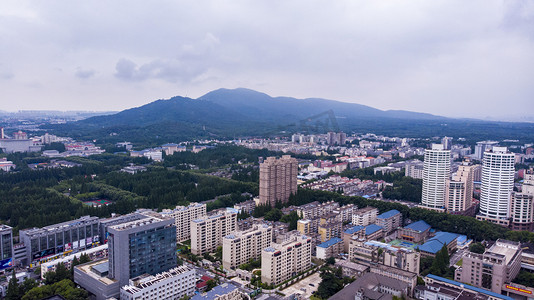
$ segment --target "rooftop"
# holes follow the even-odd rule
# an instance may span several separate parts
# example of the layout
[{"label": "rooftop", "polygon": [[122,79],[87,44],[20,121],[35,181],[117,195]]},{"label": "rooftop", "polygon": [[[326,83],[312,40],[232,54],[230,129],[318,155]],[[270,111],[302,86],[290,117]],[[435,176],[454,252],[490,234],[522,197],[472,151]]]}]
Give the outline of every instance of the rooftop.
[{"label": "rooftop", "polygon": [[461,288],[464,288],[475,292],[480,293],[494,297],[498,299],[511,300],[513,300],[513,298],[506,296],[493,292],[466,284],[455,281],[431,274],[430,273],[427,277],[437,281],[439,281],[443,282],[457,286]]},{"label": "rooftop", "polygon": [[415,222],[410,224],[404,227],[418,232],[423,232],[431,228],[431,226],[424,221],[422,220]]},{"label": "rooftop", "polygon": [[375,224],[371,224],[365,227],[365,234],[368,235],[372,234],[384,228]]},{"label": "rooftop", "polygon": [[340,238],[335,237],[325,242],[318,245],[316,247],[327,248],[335,244],[342,242],[343,240]]},{"label": "rooftop", "polygon": [[353,227],[352,227],[344,231],[344,233],[351,234],[353,234],[365,228],[362,226],[355,226]]},{"label": "rooftop", "polygon": [[397,210],[391,210],[377,216],[378,219],[385,219],[390,218],[401,213]]},{"label": "rooftop", "polygon": [[238,289],[236,286],[230,283],[225,283],[215,287],[211,290],[208,292],[204,294],[199,294],[192,297],[191,300],[199,300],[218,299],[220,296],[228,294]]}]

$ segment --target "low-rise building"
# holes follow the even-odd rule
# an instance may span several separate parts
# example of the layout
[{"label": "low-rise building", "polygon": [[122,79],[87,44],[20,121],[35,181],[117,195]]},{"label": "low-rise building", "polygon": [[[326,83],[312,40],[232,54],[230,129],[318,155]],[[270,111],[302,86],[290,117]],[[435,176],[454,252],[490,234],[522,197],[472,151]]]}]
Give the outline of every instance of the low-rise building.
[{"label": "low-rise building", "polygon": [[342,237],[344,244],[344,252],[347,253],[349,252],[349,247],[350,241],[354,239],[352,238],[357,238],[364,237],[365,235],[365,227],[361,226],[353,226],[343,232]]},{"label": "low-rise building", "polygon": [[361,276],[369,271],[369,266],[349,261],[350,260],[340,260],[336,261],[335,266],[341,268],[342,270],[343,276],[352,277],[356,277],[354,278],[361,277]]},{"label": "low-rise building", "polygon": [[332,201],[321,203],[317,202],[319,201],[316,201],[297,207],[297,213],[304,219],[311,219],[319,217],[331,213],[334,209],[339,207],[339,203]]},{"label": "low-rise building", "polygon": [[349,260],[354,261],[368,263],[375,263],[408,271],[417,274],[419,273],[420,255],[417,251],[407,248],[394,246],[376,241],[371,241],[353,240],[350,245],[349,256]]},{"label": "low-rise building", "polygon": [[364,228],[364,234],[365,234],[364,238],[367,240],[379,240],[383,238],[384,236],[384,231],[382,227],[375,224],[370,224]]},{"label": "low-rise building", "polygon": [[185,266],[179,266],[155,275],[144,274],[129,280],[129,285],[121,286],[120,295],[120,299],[127,300],[144,299],[148,300],[169,299],[181,299],[185,296],[190,296],[194,294],[196,280],[195,271]]},{"label": "low-rise building", "polygon": [[316,254],[317,258],[325,260],[331,257],[335,257],[341,253],[343,252],[343,240],[340,238],[336,237],[331,239],[316,246]]},{"label": "low-rise building", "polygon": [[376,223],[376,225],[380,226],[384,229],[383,230],[386,235],[397,229],[398,227],[402,225],[402,214],[397,210],[391,210],[377,216]]},{"label": "low-rise building", "polygon": [[450,255],[457,248],[457,240],[460,235],[452,233],[446,232],[438,232],[435,236],[430,239],[423,244],[416,248],[421,251],[421,255],[426,256],[434,257],[445,245]]},{"label": "low-rise building", "polygon": [[344,206],[336,208],[332,211],[332,212],[338,215],[340,217],[338,217],[341,222],[349,222],[352,220],[352,216],[353,212],[357,207],[354,206],[354,204],[349,204]]},{"label": "low-rise building", "polygon": [[238,287],[230,283],[224,283],[215,287],[211,290],[206,293],[194,295],[191,300],[243,300],[242,294],[239,290]]},{"label": "low-rise building", "polygon": [[321,242],[325,242],[333,238],[336,238],[341,236],[342,228],[342,222],[338,221],[336,222],[330,222],[323,224],[319,225],[318,230],[318,232],[321,238]]},{"label": "low-rise building", "polygon": [[397,233],[397,237],[400,239],[411,242],[418,243],[425,240],[429,235],[431,226],[424,221],[420,220],[398,229]]},{"label": "low-rise building", "polygon": [[399,280],[373,273],[367,273],[344,288],[329,299],[332,300],[341,300],[352,299],[356,300],[377,299],[391,299],[390,297],[395,296],[400,297],[403,295],[410,295],[409,285]]},{"label": "low-rise building", "polygon": [[522,251],[520,243],[499,239],[493,245],[482,254],[468,252],[463,258],[462,267],[456,269],[455,276],[455,280],[479,287],[490,290],[496,293],[501,293],[502,287],[506,284],[511,282],[518,274],[521,268],[521,255]]},{"label": "low-rise building", "polygon": [[352,225],[362,226],[366,226],[370,224],[372,224],[376,222],[376,218],[378,214],[378,209],[373,207],[368,206],[364,208],[353,211],[352,221]]}]

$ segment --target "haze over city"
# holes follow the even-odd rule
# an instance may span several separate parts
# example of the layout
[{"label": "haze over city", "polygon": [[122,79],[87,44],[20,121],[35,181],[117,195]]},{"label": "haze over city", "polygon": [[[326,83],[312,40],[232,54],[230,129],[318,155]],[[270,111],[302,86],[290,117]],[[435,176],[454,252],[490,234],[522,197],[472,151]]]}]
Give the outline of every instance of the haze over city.
[{"label": "haze over city", "polygon": [[534,113],[532,77],[534,79],[534,3],[530,1],[414,1],[407,2],[319,1],[272,2],[268,1],[196,1],[190,4],[167,2],[133,2],[127,1],[74,3],[67,1],[1,1],[0,8],[0,86],[2,92],[2,111],[44,109],[67,110],[122,110],[177,95],[196,98],[214,89],[244,87],[279,96],[323,98],[363,104],[382,109],[402,109],[446,116],[519,120]]}]

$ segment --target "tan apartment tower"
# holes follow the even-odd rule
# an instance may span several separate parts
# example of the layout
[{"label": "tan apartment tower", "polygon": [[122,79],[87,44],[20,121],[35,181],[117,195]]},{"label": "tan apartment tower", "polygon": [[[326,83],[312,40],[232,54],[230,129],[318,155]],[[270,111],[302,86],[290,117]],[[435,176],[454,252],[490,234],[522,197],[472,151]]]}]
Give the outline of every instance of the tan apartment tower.
[{"label": "tan apartment tower", "polygon": [[458,169],[458,170],[452,177],[446,181],[445,204],[448,213],[457,213],[464,212],[472,206],[473,190],[473,181],[474,167],[467,162],[464,162]]},{"label": "tan apartment tower", "polygon": [[289,155],[285,155],[278,159],[274,157],[268,157],[264,162],[260,164],[260,177],[259,204],[263,205],[267,204],[274,206],[276,201],[287,202],[291,194],[295,194],[297,191],[297,182],[298,164],[297,160]]}]

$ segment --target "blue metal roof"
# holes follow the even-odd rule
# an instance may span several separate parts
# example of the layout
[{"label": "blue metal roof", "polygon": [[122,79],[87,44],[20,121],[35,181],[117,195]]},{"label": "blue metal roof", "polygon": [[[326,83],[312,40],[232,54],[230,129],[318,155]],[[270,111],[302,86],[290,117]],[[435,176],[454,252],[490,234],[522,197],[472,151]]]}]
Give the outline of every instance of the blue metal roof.
[{"label": "blue metal roof", "polygon": [[432,238],[422,245],[418,246],[417,248],[422,251],[435,254],[436,253],[442,249],[444,245],[448,245],[450,243],[454,240],[458,238],[459,235],[457,234],[446,232],[437,232],[435,237]]},{"label": "blue metal roof", "polygon": [[400,214],[401,213],[397,210],[391,210],[389,211],[388,211],[377,216],[377,218],[381,219],[385,219],[395,216],[396,214]]},{"label": "blue metal roof", "polygon": [[365,227],[365,234],[368,235],[372,234],[382,229],[382,227],[375,224],[371,224]]},{"label": "blue metal roof", "polygon": [[437,240],[430,240],[423,244],[424,245],[417,246],[418,249],[425,252],[435,254],[443,248],[444,244],[441,242]]},{"label": "blue metal roof", "polygon": [[220,285],[216,286],[211,290],[205,294],[198,294],[192,297],[191,300],[200,300],[217,299],[221,296],[229,293],[237,289],[238,288],[234,285],[230,283],[225,283]]},{"label": "blue metal roof", "polygon": [[335,237],[325,242],[318,245],[318,246],[316,247],[327,248],[333,245],[342,241],[342,239],[340,238]]},{"label": "blue metal roof", "polygon": [[357,226],[352,227],[344,231],[344,233],[351,234],[353,234],[363,229],[365,227],[361,226],[357,225]]},{"label": "blue metal roof", "polygon": [[424,221],[422,220],[415,222],[410,224],[404,227],[406,228],[414,230],[414,231],[423,232],[431,228],[431,226]]},{"label": "blue metal roof", "polygon": [[435,280],[440,281],[460,287],[462,287],[469,290],[494,297],[501,299],[508,300],[514,300],[513,298],[490,291],[480,288],[476,287],[466,284],[455,281],[431,274],[428,274],[427,277],[428,277]]}]

